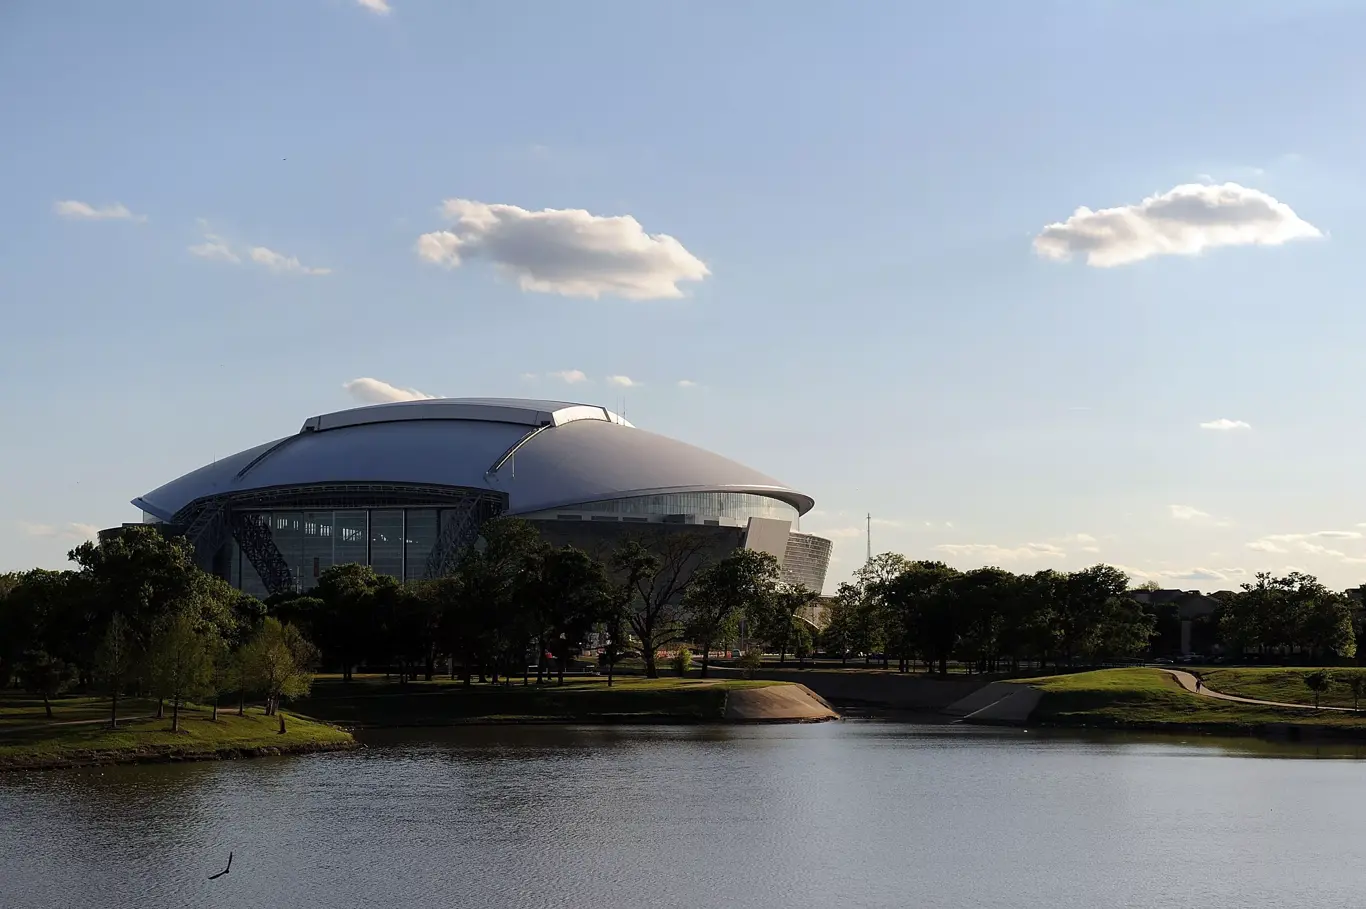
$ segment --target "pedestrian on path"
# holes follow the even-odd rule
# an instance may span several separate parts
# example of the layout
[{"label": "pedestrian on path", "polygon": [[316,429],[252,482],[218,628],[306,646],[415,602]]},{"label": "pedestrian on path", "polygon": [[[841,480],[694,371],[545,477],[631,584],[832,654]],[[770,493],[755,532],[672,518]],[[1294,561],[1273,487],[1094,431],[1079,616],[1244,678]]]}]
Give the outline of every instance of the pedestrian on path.
[{"label": "pedestrian on path", "polygon": [[1197,676],[1195,678],[1196,691],[1198,692],[1202,690],[1203,686],[1203,681],[1201,677]]}]

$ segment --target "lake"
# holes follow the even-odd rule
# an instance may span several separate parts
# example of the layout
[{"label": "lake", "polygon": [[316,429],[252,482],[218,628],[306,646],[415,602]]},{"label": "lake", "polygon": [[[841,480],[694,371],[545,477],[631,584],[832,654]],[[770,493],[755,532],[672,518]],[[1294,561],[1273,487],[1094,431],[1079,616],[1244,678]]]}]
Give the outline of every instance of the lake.
[{"label": "lake", "polygon": [[[942,907],[1032,909],[1136,907],[1360,907],[1366,897],[1366,765],[1357,746],[1310,748],[1256,742],[1050,735],[1014,730],[847,722],[808,726],[724,727],[488,727],[372,735],[363,751],[292,758],[0,775],[0,905],[7,909],[169,907],[380,907],[474,909],[545,907]],[[232,873],[209,882],[232,850]]]}]

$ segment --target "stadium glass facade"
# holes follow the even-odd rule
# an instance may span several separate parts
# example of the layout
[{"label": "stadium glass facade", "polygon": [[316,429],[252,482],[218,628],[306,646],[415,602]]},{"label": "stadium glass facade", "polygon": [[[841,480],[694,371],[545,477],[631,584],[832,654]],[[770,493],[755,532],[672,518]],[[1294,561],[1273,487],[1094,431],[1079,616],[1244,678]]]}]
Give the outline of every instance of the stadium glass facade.
[{"label": "stadium glass facade", "polygon": [[[298,589],[305,591],[315,587],[322,572],[333,565],[355,563],[371,565],[377,573],[412,582],[425,576],[428,558],[445,523],[458,518],[459,511],[431,508],[387,508],[326,511],[274,511],[254,513],[268,525],[273,540],[289,567]],[[233,540],[228,582],[248,593],[262,598],[269,594],[267,587]]]}]

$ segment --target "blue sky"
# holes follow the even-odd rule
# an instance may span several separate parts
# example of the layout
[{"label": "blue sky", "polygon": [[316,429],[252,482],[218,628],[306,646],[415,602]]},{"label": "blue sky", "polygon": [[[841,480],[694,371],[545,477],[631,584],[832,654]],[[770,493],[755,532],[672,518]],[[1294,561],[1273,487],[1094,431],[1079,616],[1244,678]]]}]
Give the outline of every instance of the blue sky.
[{"label": "blue sky", "polygon": [[[632,423],[727,454],[808,491],[819,503],[802,527],[837,538],[831,587],[861,562],[863,514],[874,513],[874,547],[968,567],[990,561],[1018,571],[1112,562],[1171,586],[1232,587],[1258,569],[1302,568],[1341,588],[1366,580],[1361,461],[1366,448],[1363,286],[1365,7],[1349,2],[1062,2],[955,4],[437,2],[433,1],[279,0],[48,3],[16,0],[0,13],[0,309],[0,472],[0,569],[60,565],[87,528],[137,519],[129,499],[215,457],[294,431],[306,416],[355,404],[344,384],[362,376],[439,395],[537,395],[625,405]],[[566,242],[572,218],[546,209],[635,218],[639,225],[590,220],[610,249],[594,257]],[[423,259],[417,244],[422,235],[454,237],[461,261]],[[1087,264],[1095,243],[1128,264]],[[576,369],[588,379],[569,385],[549,374]],[[1120,211],[1068,221],[1078,207]],[[467,199],[470,222],[441,206]],[[1201,429],[1223,419],[1249,428]]]}]

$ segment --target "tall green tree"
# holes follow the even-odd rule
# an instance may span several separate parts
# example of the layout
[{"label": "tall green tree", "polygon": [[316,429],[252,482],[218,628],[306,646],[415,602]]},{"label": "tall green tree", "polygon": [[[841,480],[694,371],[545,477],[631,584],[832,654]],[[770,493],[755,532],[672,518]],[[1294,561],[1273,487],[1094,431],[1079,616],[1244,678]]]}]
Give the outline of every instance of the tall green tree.
[{"label": "tall green tree", "polygon": [[959,572],[944,563],[936,561],[907,562],[899,573],[879,584],[879,591],[887,605],[890,629],[889,640],[898,658],[900,672],[909,671],[909,662],[918,653],[929,664],[937,664],[941,675],[947,675],[947,662],[956,647],[961,627],[961,620],[950,582],[959,576]]},{"label": "tall green tree", "polygon": [[681,641],[683,636],[683,600],[698,571],[707,564],[708,538],[701,534],[686,532],[662,532],[645,537],[648,546],[638,539],[627,540],[612,556],[612,567],[616,574],[626,624],[640,643],[647,678],[658,678],[657,656],[660,649]]},{"label": "tall green tree", "polygon": [[818,600],[820,595],[799,583],[791,584],[778,584],[772,594],[756,602],[754,611],[756,615],[754,622],[759,636],[779,652],[779,665],[785,665],[787,653],[792,652],[795,636],[805,633],[797,627],[799,614]]},{"label": "tall green tree", "polygon": [[[540,653],[551,652],[556,660],[559,684],[563,684],[565,667],[595,625],[609,614],[613,591],[605,566],[585,552],[572,546],[557,549],[546,548],[541,554],[528,590]],[[542,661],[538,660],[538,682]]]},{"label": "tall green tree", "polygon": [[163,699],[170,700],[172,707],[171,731],[179,731],[180,709],[183,703],[206,693],[213,671],[211,637],[217,637],[216,630],[202,631],[194,617],[187,611],[172,615],[154,636],[147,652],[149,679],[153,692]]},{"label": "tall green tree", "polygon": [[715,564],[699,570],[683,601],[684,636],[698,646],[700,653],[700,674],[703,679],[708,677],[711,650],[716,643],[729,639],[736,633],[740,616],[745,613],[761,616],[773,609],[773,600],[777,594],[780,569],[776,558],[769,553],[747,549],[737,549]]},{"label": "tall green tree", "polygon": [[103,684],[110,696],[110,729],[117,728],[117,718],[119,699],[141,656],[136,643],[121,612],[115,612],[111,617],[103,639],[96,653],[95,664],[96,679]]},{"label": "tall green tree", "polygon": [[279,716],[279,733],[286,733],[285,715],[278,710],[283,698],[304,696],[310,690],[319,652],[302,634],[296,626],[283,624],[269,616],[242,650],[242,666],[252,688],[266,696],[265,714]]}]

